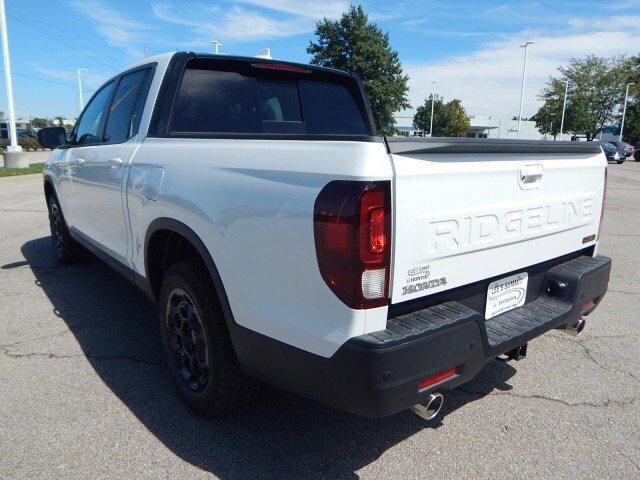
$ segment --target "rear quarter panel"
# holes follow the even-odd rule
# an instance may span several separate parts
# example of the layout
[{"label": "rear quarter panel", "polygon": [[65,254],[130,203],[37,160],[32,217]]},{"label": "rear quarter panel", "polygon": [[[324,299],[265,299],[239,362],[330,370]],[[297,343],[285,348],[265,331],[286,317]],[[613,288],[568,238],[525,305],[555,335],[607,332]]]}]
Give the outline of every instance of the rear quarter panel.
[{"label": "rear quarter panel", "polygon": [[[154,218],[169,217],[184,223],[196,233],[208,249],[220,273],[235,320],[238,324],[289,344],[323,356],[330,356],[350,337],[385,328],[387,309],[353,310],[345,306],[329,289],[320,275],[316,258],[313,222],[313,207],[318,193],[328,182],[338,179],[363,180],[389,180],[393,174],[384,144],[379,142],[285,140],[146,138],[134,156],[128,186],[128,202],[133,240],[132,267],[145,277],[144,244],[147,230]],[[155,187],[149,191],[148,175],[154,175]]]}]

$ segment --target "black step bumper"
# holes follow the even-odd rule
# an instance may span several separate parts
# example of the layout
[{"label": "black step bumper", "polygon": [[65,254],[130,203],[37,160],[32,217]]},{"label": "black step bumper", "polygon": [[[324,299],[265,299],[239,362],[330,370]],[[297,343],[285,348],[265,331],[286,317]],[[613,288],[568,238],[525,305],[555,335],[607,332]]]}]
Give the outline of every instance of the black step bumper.
[{"label": "black step bumper", "polygon": [[[449,390],[471,379],[491,359],[531,340],[549,330],[573,323],[599,303],[607,289],[612,260],[603,256],[580,256],[548,269],[539,296],[523,306],[487,320],[482,314],[458,301],[447,302],[390,319],[385,330],[352,338],[330,358],[323,358],[245,330],[232,332],[239,359],[248,373],[275,385],[350,412],[371,417],[390,415],[421,402],[430,392]],[[437,384],[419,392],[419,380],[455,367],[455,375]]]}]

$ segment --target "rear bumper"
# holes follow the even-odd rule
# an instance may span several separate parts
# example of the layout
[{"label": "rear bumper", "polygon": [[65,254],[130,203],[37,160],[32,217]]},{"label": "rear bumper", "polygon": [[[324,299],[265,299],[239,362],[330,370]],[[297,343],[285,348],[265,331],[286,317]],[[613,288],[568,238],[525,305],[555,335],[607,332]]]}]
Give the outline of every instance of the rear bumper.
[{"label": "rear bumper", "polygon": [[[387,329],[353,338],[345,344],[330,358],[323,358],[281,343],[240,327],[234,328],[232,335],[239,359],[248,373],[275,385],[340,409],[370,417],[386,416],[408,408],[422,401],[432,392],[449,390],[471,379],[491,359],[529,341],[547,331],[576,321],[600,302],[607,288],[612,260],[603,256],[592,257],[580,256],[546,270],[543,287],[537,298],[521,307],[485,321],[482,314],[458,301],[447,302],[402,315],[388,321]],[[419,381],[424,378],[455,367],[455,375],[422,391],[418,390]]]}]

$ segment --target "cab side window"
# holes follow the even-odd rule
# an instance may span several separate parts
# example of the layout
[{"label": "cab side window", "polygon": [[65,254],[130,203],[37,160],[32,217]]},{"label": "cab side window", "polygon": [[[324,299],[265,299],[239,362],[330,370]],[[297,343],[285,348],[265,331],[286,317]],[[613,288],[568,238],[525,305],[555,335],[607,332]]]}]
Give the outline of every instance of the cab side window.
[{"label": "cab side window", "polygon": [[105,114],[106,106],[111,96],[114,86],[114,82],[112,81],[101,89],[92,99],[85,109],[76,127],[73,140],[76,145],[89,145],[101,142],[99,138],[100,127]]},{"label": "cab side window", "polygon": [[126,141],[137,133],[144,103],[148,89],[148,84],[145,80],[149,75],[149,69],[141,69],[123,76],[118,84],[117,88],[110,107],[104,135],[104,142],[109,143],[117,143]]}]

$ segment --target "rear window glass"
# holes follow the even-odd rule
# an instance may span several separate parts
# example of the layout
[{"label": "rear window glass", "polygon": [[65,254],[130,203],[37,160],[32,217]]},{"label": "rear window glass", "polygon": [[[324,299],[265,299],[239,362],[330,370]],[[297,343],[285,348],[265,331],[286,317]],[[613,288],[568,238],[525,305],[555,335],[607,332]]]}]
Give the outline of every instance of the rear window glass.
[{"label": "rear window glass", "polygon": [[187,69],[184,74],[172,113],[171,131],[177,133],[231,133],[262,134],[266,133],[326,135],[367,135],[368,131],[360,109],[350,91],[342,84],[301,79],[282,80],[245,75],[237,72],[196,69]]}]

